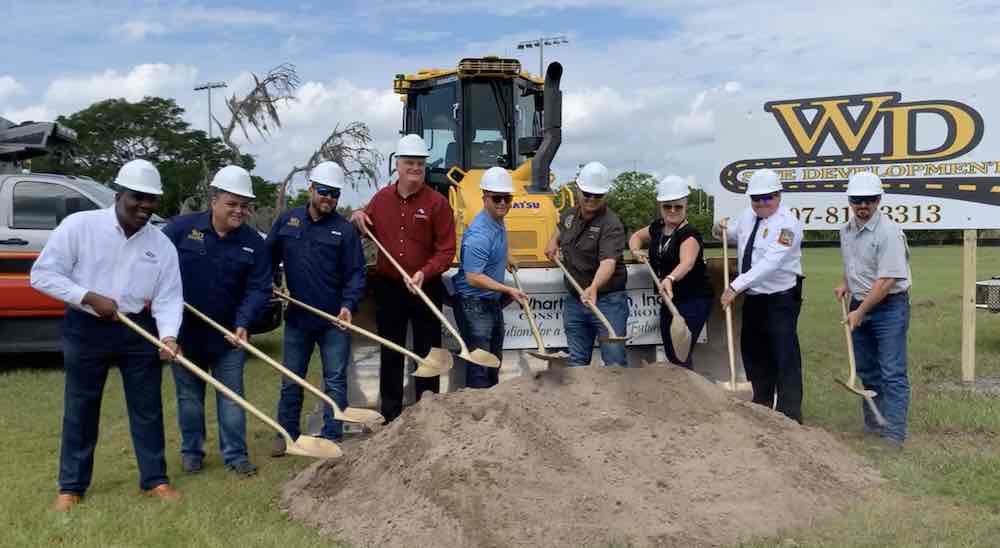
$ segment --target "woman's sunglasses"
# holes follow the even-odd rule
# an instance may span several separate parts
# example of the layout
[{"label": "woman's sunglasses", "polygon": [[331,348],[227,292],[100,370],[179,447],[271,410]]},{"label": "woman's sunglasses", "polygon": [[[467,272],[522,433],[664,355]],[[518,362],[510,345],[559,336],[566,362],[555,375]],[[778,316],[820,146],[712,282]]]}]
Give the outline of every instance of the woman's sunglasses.
[{"label": "woman's sunglasses", "polygon": [[684,210],[686,206],[683,204],[661,204],[661,208],[665,211],[675,211],[679,212]]}]

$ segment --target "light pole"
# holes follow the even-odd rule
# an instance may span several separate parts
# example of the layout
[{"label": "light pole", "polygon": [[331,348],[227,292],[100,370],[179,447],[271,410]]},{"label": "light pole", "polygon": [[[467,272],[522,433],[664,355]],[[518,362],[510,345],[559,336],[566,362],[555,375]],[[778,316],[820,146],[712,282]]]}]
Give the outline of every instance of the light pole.
[{"label": "light pole", "polygon": [[543,37],[536,39],[518,42],[517,49],[521,50],[525,49],[538,48],[539,52],[539,75],[544,78],[544,46],[554,46],[569,43],[568,37],[561,35],[557,36]]},{"label": "light pole", "polygon": [[212,124],[213,120],[211,112],[212,112],[212,102],[211,98],[212,94],[212,89],[219,88],[224,88],[228,86],[225,82],[207,82],[197,86],[192,90],[196,91],[207,90],[208,96],[208,136],[210,140],[212,137]]}]

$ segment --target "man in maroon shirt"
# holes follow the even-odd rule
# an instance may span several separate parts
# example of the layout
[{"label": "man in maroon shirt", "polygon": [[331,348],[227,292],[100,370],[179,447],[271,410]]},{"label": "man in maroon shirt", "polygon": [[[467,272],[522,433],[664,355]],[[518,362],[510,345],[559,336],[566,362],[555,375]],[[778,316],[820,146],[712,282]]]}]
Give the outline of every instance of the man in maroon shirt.
[{"label": "man in maroon shirt", "polygon": [[[396,155],[397,182],[377,192],[365,208],[354,213],[350,219],[364,235],[366,226],[411,277],[413,286],[420,287],[440,309],[443,293],[441,274],[450,267],[456,251],[456,235],[453,215],[446,198],[425,184],[425,160],[429,153],[421,136],[410,134],[399,139]],[[376,303],[376,325],[380,335],[404,347],[408,324],[412,330],[413,351],[419,355],[426,355],[430,349],[441,345],[441,326],[437,318],[387,259],[379,254],[372,286]],[[381,412],[387,422],[394,420],[402,412],[404,356],[383,346],[380,355],[380,384]],[[417,399],[424,390],[439,392],[439,377],[426,378],[414,377]]]}]

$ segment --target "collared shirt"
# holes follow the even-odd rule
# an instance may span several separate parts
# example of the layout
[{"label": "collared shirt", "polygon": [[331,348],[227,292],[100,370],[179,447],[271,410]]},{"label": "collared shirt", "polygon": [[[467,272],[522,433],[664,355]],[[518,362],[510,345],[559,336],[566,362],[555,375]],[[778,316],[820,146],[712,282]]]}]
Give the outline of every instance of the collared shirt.
[{"label": "collared shirt", "polygon": [[474,287],[467,282],[466,273],[474,273],[485,274],[495,281],[504,283],[508,254],[507,232],[502,220],[495,219],[484,209],[475,218],[463,235],[461,249],[459,270],[452,281],[456,290],[461,296],[490,299],[500,299],[501,295],[495,291]]},{"label": "collared shirt", "polygon": [[[244,224],[220,238],[211,224],[211,211],[180,216],[174,219],[162,231],[177,247],[185,301],[214,320],[231,330],[240,327],[247,328],[267,304],[271,294],[271,266],[264,240],[251,226]],[[233,348],[221,333],[186,310],[178,339],[182,347],[196,347],[198,351],[210,356],[220,355]]]},{"label": "collared shirt", "polygon": [[176,337],[181,324],[183,305],[182,285],[176,248],[157,228],[147,224],[129,238],[125,235],[113,206],[106,209],[81,212],[68,216],[52,233],[31,270],[31,284],[33,288],[77,308],[92,313],[91,307],[81,304],[86,292],[92,292],[114,300],[120,312],[128,314],[140,313],[148,306],[156,322],[159,338]]},{"label": "collared shirt", "polygon": [[[803,232],[803,225],[786,207],[781,206],[769,217],[761,220],[754,240],[751,258],[751,269],[734,279],[730,286],[737,292],[745,291],[750,294],[772,294],[793,288],[802,274],[801,259],[801,247]],[[752,208],[748,208],[731,222],[727,234],[730,242],[737,242],[738,271],[742,271],[744,252],[757,218]]]},{"label": "collared shirt", "polygon": [[[560,219],[558,244],[562,253],[564,266],[584,290],[591,284],[601,262],[606,259],[615,259],[615,270],[608,282],[597,291],[601,294],[626,289],[627,275],[622,252],[627,244],[627,237],[623,225],[615,213],[605,206],[589,221],[582,219],[577,206],[563,212]],[[565,285],[571,294],[577,294],[572,284],[565,280]]]},{"label": "collared shirt", "polygon": [[[414,275],[418,270],[423,272],[425,280],[439,276],[450,267],[456,253],[456,235],[453,214],[446,198],[425,184],[418,191],[404,199],[398,192],[397,183],[379,190],[364,209],[374,223],[373,234],[409,275]],[[379,276],[395,280],[403,280],[397,270],[380,252],[376,263],[376,272]]]},{"label": "collared shirt", "polygon": [[896,281],[889,294],[902,293],[911,287],[911,275],[908,263],[909,251],[905,235],[899,225],[876,210],[867,223],[859,227],[854,217],[840,229],[841,248],[848,290],[855,299],[863,300],[870,291],[876,280],[880,278],[894,278]]},{"label": "collared shirt", "polygon": [[[295,298],[333,315],[338,315],[343,306],[355,313],[364,294],[365,281],[365,262],[361,241],[353,226],[336,211],[314,222],[308,213],[307,205],[282,213],[275,222],[267,238],[273,269],[282,261],[289,293]],[[302,308],[292,305],[287,308],[286,320],[289,324],[304,329],[327,329],[331,323]]]}]

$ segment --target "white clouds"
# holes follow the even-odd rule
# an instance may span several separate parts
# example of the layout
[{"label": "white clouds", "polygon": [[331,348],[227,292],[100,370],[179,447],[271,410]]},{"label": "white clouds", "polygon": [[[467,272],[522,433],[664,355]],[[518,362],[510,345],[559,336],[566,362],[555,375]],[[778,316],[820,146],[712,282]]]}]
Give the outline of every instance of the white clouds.
[{"label": "white clouds", "polygon": [[197,69],[191,66],[156,63],[138,65],[125,74],[112,69],[90,76],[58,78],[51,83],[45,94],[45,101],[47,105],[63,108],[75,109],[103,99],[121,97],[133,102],[149,95],[176,96],[179,92],[190,90],[195,80]]},{"label": "white clouds", "polygon": [[38,105],[28,107],[21,109],[8,110],[2,111],[1,115],[13,122],[18,123],[29,121],[51,121],[57,116],[44,106]]},{"label": "white clouds", "polygon": [[8,98],[24,94],[26,91],[25,86],[12,77],[6,75],[4,76],[0,76],[0,103]]},{"label": "white clouds", "polygon": [[704,91],[697,95],[689,111],[674,118],[672,128],[675,139],[678,144],[687,145],[709,142],[715,139],[715,116],[712,110],[702,109],[708,92]]},{"label": "white clouds", "polygon": [[153,35],[161,35],[167,33],[167,28],[161,23],[137,20],[128,21],[117,28],[114,34],[121,36],[128,41],[142,41],[146,36]]}]

